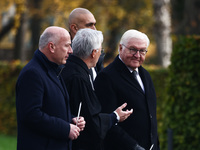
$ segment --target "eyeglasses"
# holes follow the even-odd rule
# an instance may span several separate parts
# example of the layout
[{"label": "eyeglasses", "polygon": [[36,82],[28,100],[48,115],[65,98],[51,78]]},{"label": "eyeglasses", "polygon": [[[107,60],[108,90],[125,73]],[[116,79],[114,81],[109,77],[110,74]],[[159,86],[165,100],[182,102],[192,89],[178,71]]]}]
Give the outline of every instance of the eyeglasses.
[{"label": "eyeglasses", "polygon": [[101,53],[104,53],[104,48],[101,48]]},{"label": "eyeglasses", "polygon": [[129,53],[135,55],[139,50],[139,54],[144,56],[145,54],[146,56],[147,50],[144,49],[138,50],[135,48],[130,48],[126,47],[123,43],[122,45],[128,49],[129,49]]},{"label": "eyeglasses", "polygon": [[[104,49],[102,47],[101,50],[101,54],[104,53]],[[96,49],[96,51],[99,51],[101,49]]]}]

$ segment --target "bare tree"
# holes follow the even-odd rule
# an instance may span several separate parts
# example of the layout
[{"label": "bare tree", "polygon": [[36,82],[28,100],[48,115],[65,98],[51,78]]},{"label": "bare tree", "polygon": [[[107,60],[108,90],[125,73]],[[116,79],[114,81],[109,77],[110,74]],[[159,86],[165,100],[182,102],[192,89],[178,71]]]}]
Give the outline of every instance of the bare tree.
[{"label": "bare tree", "polygon": [[157,48],[158,55],[159,59],[159,64],[163,67],[168,67],[170,63],[170,58],[172,50],[172,41],[170,36],[171,30],[171,21],[169,3],[170,5],[170,0],[154,0],[153,3],[154,10],[155,26],[155,37]]}]

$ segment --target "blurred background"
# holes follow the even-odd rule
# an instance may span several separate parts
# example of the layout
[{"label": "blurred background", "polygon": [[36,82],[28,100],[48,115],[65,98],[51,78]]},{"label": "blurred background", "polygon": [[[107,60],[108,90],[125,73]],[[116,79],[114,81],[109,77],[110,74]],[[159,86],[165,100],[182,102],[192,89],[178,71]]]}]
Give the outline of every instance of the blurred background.
[{"label": "blurred background", "polygon": [[1,0],[0,3],[0,94],[0,150],[12,149],[16,149],[16,137],[17,133],[15,103],[15,84],[20,71],[25,64],[32,58],[34,52],[38,47],[39,36],[46,27],[54,25],[63,27],[68,30],[68,17],[70,13],[74,8],[81,7],[86,8],[94,14],[97,22],[96,28],[104,33],[104,40],[103,45],[106,55],[105,54],[104,66],[108,65],[114,58],[117,54],[118,43],[123,33],[129,29],[135,29],[146,33],[151,41],[144,65],[150,73],[154,82],[156,90],[158,102],[157,106],[158,114],[158,128],[160,143],[163,150],[182,149],[199,150],[200,132],[199,134],[200,124],[199,120],[200,106],[200,98],[199,94],[200,86],[200,58],[200,39],[200,0],[88,0],[20,0]]}]

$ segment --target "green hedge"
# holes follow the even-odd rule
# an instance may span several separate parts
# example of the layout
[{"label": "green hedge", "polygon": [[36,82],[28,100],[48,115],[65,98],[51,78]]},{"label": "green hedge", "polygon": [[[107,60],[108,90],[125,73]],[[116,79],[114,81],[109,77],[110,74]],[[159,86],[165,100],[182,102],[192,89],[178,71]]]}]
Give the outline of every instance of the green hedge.
[{"label": "green hedge", "polygon": [[0,62],[0,133],[9,134],[16,134],[16,128],[17,130],[16,123],[16,118],[15,99],[15,86],[17,78],[21,69],[23,65],[20,64],[19,61],[14,61],[16,62],[9,62],[11,63],[4,62]]},{"label": "green hedge", "polygon": [[166,101],[164,101],[165,108],[163,114],[165,126],[165,130],[168,128],[172,129],[173,133],[173,148],[176,150],[181,150],[185,149],[190,150],[196,150],[200,149],[200,106],[200,93],[199,95],[200,89],[200,38],[194,37],[180,37],[176,40],[173,48],[173,52],[171,58],[172,63],[169,68],[169,81],[167,93],[168,97]]}]

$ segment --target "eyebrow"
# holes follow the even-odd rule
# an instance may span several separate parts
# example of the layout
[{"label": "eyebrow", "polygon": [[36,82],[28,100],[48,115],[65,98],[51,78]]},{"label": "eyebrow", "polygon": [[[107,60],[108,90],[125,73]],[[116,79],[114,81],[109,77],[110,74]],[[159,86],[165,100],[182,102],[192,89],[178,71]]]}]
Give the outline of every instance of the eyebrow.
[{"label": "eyebrow", "polygon": [[87,23],[86,26],[89,26],[96,25],[96,22],[90,22],[92,23]]},{"label": "eyebrow", "polygon": [[130,46],[129,49],[133,49],[140,50],[147,50],[147,48],[143,48],[139,49],[133,46]]}]

